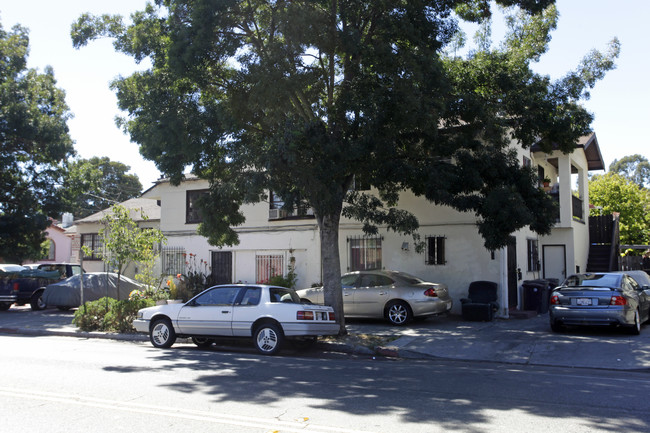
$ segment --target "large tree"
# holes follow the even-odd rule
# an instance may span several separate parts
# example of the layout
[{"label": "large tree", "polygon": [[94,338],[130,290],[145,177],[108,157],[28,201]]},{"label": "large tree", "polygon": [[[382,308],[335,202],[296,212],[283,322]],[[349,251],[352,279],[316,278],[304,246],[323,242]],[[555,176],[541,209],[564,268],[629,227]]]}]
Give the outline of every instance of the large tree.
[{"label": "large tree", "polygon": [[[462,58],[446,54],[459,42],[459,18],[487,24],[493,7],[488,1],[422,0],[274,0],[157,0],[125,24],[120,16],[82,16],[71,30],[75,47],[101,36],[114,36],[116,50],[153,62],[150,69],[113,82],[121,108],[129,114],[122,122],[144,155],[175,183],[180,181],[187,166],[211,183],[201,231],[215,245],[237,243],[236,227],[244,222],[241,205],[268,199],[269,189],[283,198],[286,207],[312,206],[319,228],[326,303],[335,307],[344,333],[338,241],[339,220],[342,214],[363,221],[366,233],[376,233],[378,225],[403,233],[416,234],[418,221],[410,212],[396,208],[400,192],[407,189],[435,203],[475,214],[487,249],[504,247],[511,232],[526,226],[541,234],[548,233],[553,223],[553,202],[537,187],[533,171],[522,166],[507,146],[513,138],[526,147],[539,140],[545,150],[557,145],[564,151],[572,151],[578,138],[587,132],[592,118],[578,102],[612,64],[619,50],[616,41],[608,55],[593,52],[572,72],[557,82],[531,72],[530,63],[543,54],[557,19],[553,0],[496,0],[499,5],[510,6],[509,32],[503,45],[493,49],[485,30],[479,48]],[[354,182],[375,186],[377,194],[351,192]]]},{"label": "large tree", "polygon": [[131,167],[120,162],[112,161],[107,157],[93,157],[89,159],[80,159],[69,162],[65,185],[65,195],[67,208],[77,218],[82,218],[110,207],[115,204],[137,197],[141,194],[142,186],[137,175],[127,173]]},{"label": "large tree", "polygon": [[617,173],[611,171],[607,174],[594,176],[589,182],[589,195],[590,203],[595,207],[589,212],[593,215],[608,215],[616,212],[620,214],[619,220],[620,240],[623,245],[650,245],[650,191],[640,186],[630,179]]},{"label": "large tree", "polygon": [[620,159],[616,159],[609,165],[609,171],[620,175],[635,183],[641,187],[650,187],[650,163],[647,158],[639,154],[626,156]]},{"label": "large tree", "polygon": [[74,154],[73,143],[68,132],[67,121],[71,116],[64,99],[65,93],[56,86],[53,70],[49,67],[42,73],[26,67],[29,43],[28,30],[19,26],[14,26],[11,31],[6,31],[0,27],[0,260],[21,262],[29,258],[40,258],[41,244],[45,239],[45,230],[50,223],[49,216],[56,217],[62,209],[60,185],[63,177],[63,162]]}]

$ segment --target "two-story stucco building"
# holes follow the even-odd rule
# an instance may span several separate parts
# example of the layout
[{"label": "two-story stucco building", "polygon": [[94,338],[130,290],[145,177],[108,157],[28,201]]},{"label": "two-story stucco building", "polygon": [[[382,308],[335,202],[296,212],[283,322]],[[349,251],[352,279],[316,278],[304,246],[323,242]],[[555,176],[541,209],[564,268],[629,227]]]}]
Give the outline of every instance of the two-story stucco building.
[{"label": "two-story stucco building", "polygon": [[[521,163],[537,170],[540,179],[548,178],[552,181],[547,192],[558,199],[560,209],[557,222],[549,236],[540,236],[526,229],[514,233],[507,248],[492,252],[485,249],[476,226],[476,216],[471,213],[462,213],[445,206],[436,206],[409,193],[402,194],[399,207],[413,212],[420,222],[419,232],[426,244],[424,253],[415,253],[412,239],[380,228],[378,236],[364,236],[360,222],[341,219],[339,239],[342,272],[375,268],[395,269],[408,272],[430,281],[446,283],[455,301],[454,311],[459,312],[459,298],[466,296],[469,283],[475,280],[492,280],[499,284],[500,316],[507,316],[509,309],[521,305],[520,281],[539,278],[563,279],[567,274],[586,270],[589,245],[588,216],[588,172],[605,169],[595,133],[580,140],[574,152],[567,154],[557,151],[547,155],[536,147],[527,150],[517,147]],[[178,186],[173,186],[166,180],[160,180],[141,197],[156,201],[160,206],[160,228],[169,239],[161,254],[161,272],[171,275],[184,272],[187,254],[209,265],[216,282],[263,282],[274,274],[286,274],[290,263],[298,276],[297,289],[321,283],[322,275],[318,227],[312,214],[298,216],[280,209],[282,200],[270,194],[270,201],[242,207],[247,221],[237,229],[240,241],[239,245],[220,248],[209,245],[206,239],[195,232],[202,218],[196,207],[196,200],[208,187],[207,181],[189,177]]]}]

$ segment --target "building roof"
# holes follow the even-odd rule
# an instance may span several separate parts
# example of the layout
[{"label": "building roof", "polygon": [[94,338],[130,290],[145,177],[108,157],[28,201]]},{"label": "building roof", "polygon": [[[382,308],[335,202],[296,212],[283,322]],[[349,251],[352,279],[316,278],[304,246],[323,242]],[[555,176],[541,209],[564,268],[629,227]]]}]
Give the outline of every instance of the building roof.
[{"label": "building roof", "polygon": [[[161,210],[157,200],[149,198],[133,198],[118,204],[130,210],[142,210],[148,221],[160,221]],[[100,221],[103,217],[112,212],[112,207],[76,221],[74,224],[95,223]],[[133,220],[138,221],[145,221],[141,216],[140,211],[132,214]]]},{"label": "building roof", "polygon": [[588,163],[588,171],[597,170],[605,170],[605,164],[597,141],[596,134],[592,132],[591,134],[581,137],[577,145],[579,147],[583,147]]},{"label": "building roof", "polygon": [[[587,161],[588,171],[600,170],[605,170],[605,164],[601,154],[597,138],[595,132],[589,134],[581,137],[576,144],[576,148],[582,148],[585,154]],[[531,147],[531,152],[538,152],[542,151],[541,146],[536,144]],[[560,147],[555,143],[552,148],[557,149]]]}]

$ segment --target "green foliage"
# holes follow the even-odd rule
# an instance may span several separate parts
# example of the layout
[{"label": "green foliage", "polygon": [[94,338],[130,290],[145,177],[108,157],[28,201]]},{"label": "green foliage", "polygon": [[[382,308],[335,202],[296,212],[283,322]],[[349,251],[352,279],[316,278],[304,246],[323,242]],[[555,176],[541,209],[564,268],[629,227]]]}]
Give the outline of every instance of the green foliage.
[{"label": "green foliage", "polygon": [[266,284],[290,288],[295,288],[295,284],[297,276],[295,273],[287,273],[287,276],[280,275],[276,275],[270,278]]},{"label": "green foliage", "polygon": [[178,297],[184,301],[187,301],[202,291],[214,285],[209,264],[201,258],[198,262],[196,254],[190,253],[188,254],[184,254],[185,262],[185,274],[180,274],[177,276],[179,280],[178,288]]},{"label": "green foliage", "polygon": [[79,159],[69,163],[65,191],[66,207],[79,219],[108,208],[113,205],[139,196],[141,191],[142,187],[137,175],[127,173],[131,167],[119,162],[112,161],[107,157],[95,157],[88,159]]},{"label": "green foliage", "polygon": [[126,333],[136,332],[131,323],[135,320],[138,310],[155,305],[154,300],[146,298],[137,298],[119,301],[115,299],[105,297],[98,300],[86,303],[75,312],[73,320],[73,324],[83,331],[102,331]]},{"label": "green foliage", "polygon": [[619,160],[615,159],[609,166],[609,172],[614,172],[624,177],[642,187],[650,188],[650,163],[647,158],[638,154],[626,156]]},{"label": "green foliage", "polygon": [[616,173],[610,172],[604,175],[594,176],[589,183],[589,193],[590,203],[596,207],[589,212],[593,215],[608,215],[616,212],[620,213],[619,223],[620,227],[620,238],[621,244],[632,245],[645,245],[650,244],[650,191],[641,187],[632,181]]},{"label": "green foliage", "polygon": [[38,259],[41,244],[45,238],[45,231],[50,223],[48,216],[58,216],[63,209],[60,195],[61,191],[57,186],[63,183],[63,162],[74,154],[73,143],[69,135],[67,121],[71,116],[65,101],[65,92],[57,87],[53,70],[48,67],[43,73],[27,68],[28,42],[28,30],[17,25],[7,33],[0,23],[0,256],[8,261],[21,262],[27,258]]}]

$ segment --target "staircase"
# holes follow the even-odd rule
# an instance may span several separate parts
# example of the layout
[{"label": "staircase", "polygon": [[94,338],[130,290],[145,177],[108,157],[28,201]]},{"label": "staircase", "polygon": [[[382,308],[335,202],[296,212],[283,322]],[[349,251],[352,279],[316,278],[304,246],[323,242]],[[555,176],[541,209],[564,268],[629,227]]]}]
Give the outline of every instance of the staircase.
[{"label": "staircase", "polygon": [[619,223],[618,214],[613,215],[595,216],[589,217],[590,247],[586,272],[605,272],[618,270],[619,232]]}]

